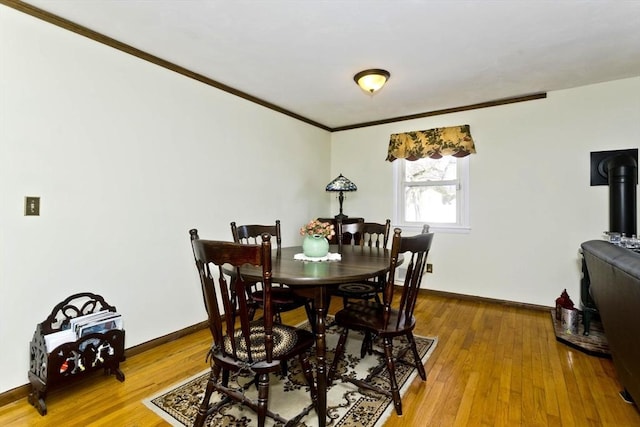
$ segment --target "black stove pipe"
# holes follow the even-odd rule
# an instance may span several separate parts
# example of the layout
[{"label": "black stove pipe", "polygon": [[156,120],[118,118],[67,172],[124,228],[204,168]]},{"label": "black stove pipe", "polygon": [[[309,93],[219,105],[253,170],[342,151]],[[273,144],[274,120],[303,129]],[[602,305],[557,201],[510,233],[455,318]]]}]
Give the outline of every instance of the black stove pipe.
[{"label": "black stove pipe", "polygon": [[607,161],[609,190],[609,231],[623,233],[628,237],[637,234],[637,208],[636,197],[637,175],[637,164],[634,158],[628,155],[618,155]]}]

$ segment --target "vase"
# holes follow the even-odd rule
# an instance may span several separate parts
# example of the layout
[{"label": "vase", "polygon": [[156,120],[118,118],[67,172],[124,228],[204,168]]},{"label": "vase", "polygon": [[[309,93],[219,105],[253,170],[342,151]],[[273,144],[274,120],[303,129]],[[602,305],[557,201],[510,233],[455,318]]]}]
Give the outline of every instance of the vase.
[{"label": "vase", "polygon": [[304,255],[308,257],[323,257],[327,255],[329,250],[329,242],[324,236],[317,234],[314,235],[309,235],[305,236],[302,246]]}]

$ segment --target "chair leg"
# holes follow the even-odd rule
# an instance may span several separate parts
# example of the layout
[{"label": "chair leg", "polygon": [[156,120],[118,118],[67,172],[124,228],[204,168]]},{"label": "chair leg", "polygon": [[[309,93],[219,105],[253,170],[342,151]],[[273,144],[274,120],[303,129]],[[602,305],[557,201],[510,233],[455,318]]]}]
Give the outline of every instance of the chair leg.
[{"label": "chair leg", "polygon": [[[256,306],[253,304],[252,303],[249,307],[248,312],[248,318],[249,320],[253,320],[256,312]],[[234,309],[235,311],[235,308]]]},{"label": "chair leg", "polygon": [[335,372],[336,374],[338,364],[340,360],[344,353],[345,345],[349,331],[347,328],[344,328],[340,336],[335,352],[333,361],[328,373],[327,378],[327,385],[331,386],[334,378]]},{"label": "chair leg", "polygon": [[418,353],[416,343],[412,332],[409,332],[406,336],[410,344],[413,354],[417,370],[422,380],[426,382],[426,374],[425,370]]},{"label": "chair leg", "polygon": [[228,387],[230,375],[230,373],[228,369],[223,369],[222,372],[222,384],[224,387]]},{"label": "chair leg", "polygon": [[258,426],[260,427],[264,427],[266,419],[269,389],[269,375],[266,373],[259,375],[258,388],[258,400],[257,404]]},{"label": "chair leg", "polygon": [[313,374],[313,370],[308,357],[304,353],[299,355],[299,359],[303,370],[303,374],[310,388],[311,399],[317,410],[317,390],[314,379]]},{"label": "chair leg", "polygon": [[[209,405],[209,401],[214,389],[214,385],[218,380],[221,368],[215,364],[212,368],[207,384],[204,396],[199,408],[198,413],[194,422],[194,427],[202,427],[204,424],[206,418]],[[225,369],[225,373],[227,372]]]},{"label": "chair leg", "polygon": [[281,377],[283,378],[287,376],[288,372],[288,368],[287,361],[283,359],[280,363],[281,367]]},{"label": "chair leg", "polygon": [[370,331],[365,332],[365,333],[361,347],[360,356],[362,358],[364,358],[367,353],[371,355],[373,352],[372,347],[373,349],[373,337]]},{"label": "chair leg", "polygon": [[316,321],[315,310],[311,303],[307,302],[304,306],[312,331],[315,335]]},{"label": "chair leg", "polygon": [[392,338],[383,338],[384,346],[385,359],[389,375],[391,386],[391,392],[394,403],[395,408],[397,415],[402,415],[402,405],[398,386],[395,375],[395,365],[392,353]]}]

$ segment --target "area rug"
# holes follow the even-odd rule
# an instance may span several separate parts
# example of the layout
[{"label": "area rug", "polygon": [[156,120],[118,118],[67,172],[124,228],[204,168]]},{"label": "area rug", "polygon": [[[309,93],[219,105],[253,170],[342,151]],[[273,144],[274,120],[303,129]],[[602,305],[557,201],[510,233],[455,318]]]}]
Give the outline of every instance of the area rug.
[{"label": "area rug", "polygon": [[[337,379],[327,391],[327,425],[345,427],[380,427],[394,410],[392,400],[386,396],[367,390],[360,390],[354,384]],[[143,401],[146,405],[173,426],[191,426],[196,416],[198,407],[201,401],[209,374],[209,369]],[[297,359],[289,364],[286,377],[275,375],[271,377],[269,400],[269,409],[287,419],[293,418],[310,403],[310,394]],[[351,331],[347,343],[346,356],[338,369],[338,375],[364,379],[373,368],[383,362],[380,343],[374,343],[374,353],[361,359],[359,355],[363,336],[355,331]],[[236,403],[229,403],[207,418],[205,425],[209,427],[228,426],[255,426],[257,422],[253,411]],[[408,363],[396,363],[396,374],[402,395],[418,374],[416,369]],[[327,323],[327,362],[331,363],[340,332],[330,316]],[[425,364],[437,345],[437,338],[415,336],[422,363]],[[318,426],[317,414],[313,410],[303,417],[298,426],[303,427]],[[388,374],[385,369],[372,380],[389,389]],[[395,339],[394,350],[405,346],[406,341]],[[266,426],[280,426],[283,425],[267,417]],[[406,352],[405,359],[409,362],[413,362],[412,352]],[[251,379],[240,377],[235,380],[242,385]],[[247,395],[256,393],[255,386],[246,391]],[[211,401],[218,401],[220,396],[214,392]],[[301,326],[309,329],[308,324]],[[316,362],[312,354],[311,361]]]}]

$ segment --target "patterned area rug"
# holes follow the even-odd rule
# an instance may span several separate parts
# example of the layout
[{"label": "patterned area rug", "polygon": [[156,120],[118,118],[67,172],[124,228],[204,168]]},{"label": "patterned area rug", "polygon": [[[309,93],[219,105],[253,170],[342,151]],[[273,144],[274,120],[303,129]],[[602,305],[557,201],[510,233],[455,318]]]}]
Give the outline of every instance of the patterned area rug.
[{"label": "patterned area rug", "polygon": [[[337,379],[328,391],[327,425],[345,427],[368,427],[381,426],[394,409],[390,398],[368,390],[359,390],[357,386]],[[209,371],[203,372],[145,400],[145,404],[173,426],[191,426],[194,420],[203,395]],[[297,359],[289,364],[286,378],[282,378],[278,375],[273,375],[271,379],[269,399],[269,409],[287,419],[293,418],[306,406],[310,403],[310,394]],[[377,352],[360,359],[359,355],[363,336],[353,330],[349,335],[345,360],[339,368],[338,375],[365,378],[368,372],[384,361],[382,355]],[[205,425],[210,427],[227,426],[256,426],[255,412],[235,403],[230,403],[208,418]],[[416,369],[406,363],[396,363],[396,374],[402,394],[418,374]],[[339,335],[339,330],[333,323],[333,319],[329,317],[327,327],[327,361],[331,363]],[[437,338],[428,338],[415,336],[423,365],[427,360],[437,345]],[[318,426],[317,414],[313,410],[297,424],[302,427]],[[385,369],[372,380],[389,389],[388,375]],[[280,426],[282,425],[267,417],[266,426]],[[406,342],[394,340],[394,349],[403,347]],[[235,380],[240,384],[248,382],[250,378],[239,377]],[[405,357],[409,362],[413,362],[411,352],[408,352]],[[255,386],[248,389],[247,394],[255,393]],[[380,343],[376,343],[373,349],[381,351]],[[212,401],[219,399],[219,394],[213,393]]]}]

